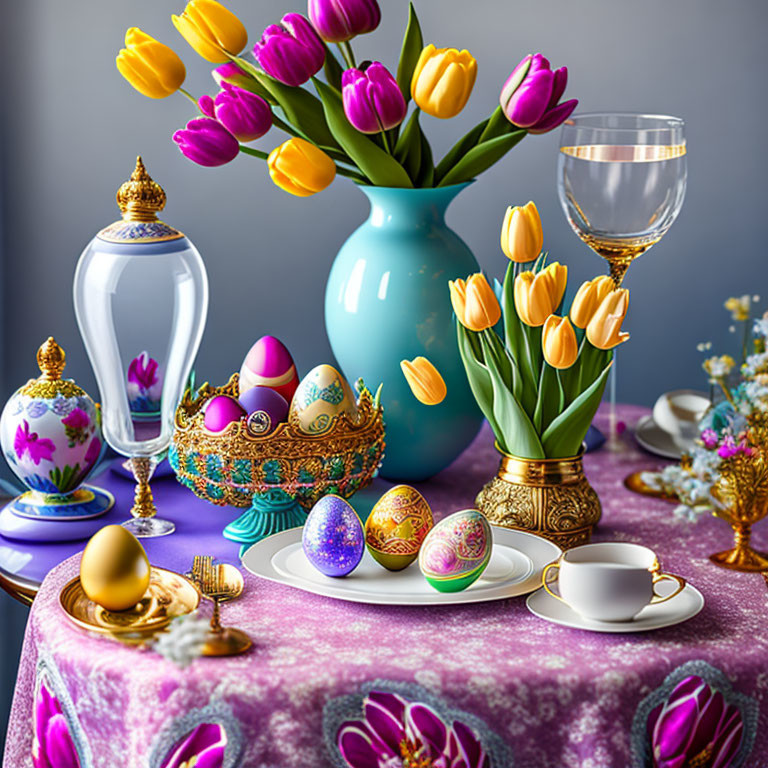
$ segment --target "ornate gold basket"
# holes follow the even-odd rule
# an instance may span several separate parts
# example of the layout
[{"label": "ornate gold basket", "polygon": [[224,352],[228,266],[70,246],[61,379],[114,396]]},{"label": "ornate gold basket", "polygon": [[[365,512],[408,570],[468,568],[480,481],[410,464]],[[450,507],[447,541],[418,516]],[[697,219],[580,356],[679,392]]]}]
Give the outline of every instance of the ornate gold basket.
[{"label": "ornate gold basket", "polygon": [[334,494],[347,498],[369,483],[380,465],[385,447],[383,412],[367,388],[359,384],[358,417],[354,423],[345,413],[336,417],[330,431],[318,436],[305,435],[294,423],[283,423],[267,436],[251,436],[243,421],[232,423],[220,433],[211,433],[203,426],[203,406],[212,397],[223,394],[238,397],[238,374],[234,374],[225,386],[217,388],[204,384],[194,397],[188,389],[176,412],[174,437],[169,452],[169,460],[179,480],[199,497],[216,505],[249,508],[247,512],[223,531],[227,538],[249,545],[269,534],[302,524],[306,516],[303,510],[309,510],[323,495]]}]

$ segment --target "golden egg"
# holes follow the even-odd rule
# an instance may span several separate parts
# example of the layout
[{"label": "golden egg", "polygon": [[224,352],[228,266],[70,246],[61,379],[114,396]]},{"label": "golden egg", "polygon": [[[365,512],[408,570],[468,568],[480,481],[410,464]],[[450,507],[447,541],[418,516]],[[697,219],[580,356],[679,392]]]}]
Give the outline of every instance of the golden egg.
[{"label": "golden egg", "polygon": [[373,558],[387,569],[395,571],[404,569],[414,561],[418,555],[421,545],[433,524],[432,512],[426,500],[416,489],[406,485],[400,485],[392,488],[384,494],[374,506],[366,522],[366,546]]},{"label": "golden egg", "polygon": [[88,598],[108,610],[115,611],[127,610],[137,604],[147,591],[150,579],[150,565],[145,550],[137,538],[122,526],[108,524],[91,537],[82,555],[80,567],[80,577],[82,588]]}]

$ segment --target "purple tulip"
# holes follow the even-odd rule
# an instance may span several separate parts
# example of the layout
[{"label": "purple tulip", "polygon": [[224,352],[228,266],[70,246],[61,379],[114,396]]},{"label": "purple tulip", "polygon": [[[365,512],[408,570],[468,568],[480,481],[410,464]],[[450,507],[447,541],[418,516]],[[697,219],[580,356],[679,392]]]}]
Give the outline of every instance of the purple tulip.
[{"label": "purple tulip", "polygon": [[41,678],[35,702],[35,715],[32,754],[33,768],[80,768],[80,762],[59,701],[48,689],[45,678]]},{"label": "purple tulip", "polygon": [[306,82],[322,68],[325,60],[325,46],[308,20],[299,13],[288,13],[282,19],[280,25],[271,25],[266,28],[261,39],[254,47],[254,55],[264,71],[272,77],[289,86],[297,87]]},{"label": "purple tulip", "polygon": [[240,87],[246,88],[254,80],[249,75],[245,74],[241,68],[234,62],[228,62],[213,69],[211,74],[218,87],[223,87],[224,82]]},{"label": "purple tulip", "polygon": [[266,134],[272,124],[272,112],[267,102],[260,96],[244,89],[229,84],[225,82],[223,88],[215,98],[215,116],[230,133],[240,142],[251,142]]},{"label": "purple tulip", "polygon": [[337,43],[347,41],[358,35],[371,32],[377,28],[381,19],[381,13],[377,0],[309,0],[308,7],[309,18],[319,34],[326,42]]},{"label": "purple tulip", "polygon": [[204,723],[195,728],[169,752],[162,764],[161,768],[182,768],[193,765],[197,768],[222,768],[227,742],[226,732],[220,724]]},{"label": "purple tulip", "polygon": [[214,99],[210,95],[204,94],[198,98],[198,107],[203,114],[208,117],[215,118],[215,106]]},{"label": "purple tulip", "polygon": [[239,152],[239,144],[233,135],[217,120],[207,117],[191,119],[184,129],[177,130],[173,135],[173,139],[179,146],[180,151],[189,159],[203,166],[210,167],[221,166],[233,160]]},{"label": "purple tulip", "polygon": [[649,716],[648,729],[651,740],[654,768],[684,768],[691,765],[705,765],[711,768],[728,768],[739,750],[743,733],[743,723],[741,713],[736,707],[725,702],[722,693],[714,691],[700,676],[689,676],[678,684],[665,702],[654,709]]},{"label": "purple tulip", "polygon": [[342,756],[350,768],[379,768],[392,765],[429,765],[435,768],[490,768],[490,760],[474,733],[469,727],[458,721],[449,726],[427,705],[417,702],[409,702],[394,693],[372,691],[363,701],[364,721],[345,721],[337,735],[337,743]]},{"label": "purple tulip", "polygon": [[406,115],[407,105],[397,82],[384,65],[378,62],[373,62],[364,69],[349,69],[344,72],[342,78],[343,103],[346,116],[351,124],[362,133],[371,134],[390,129],[402,123]]},{"label": "purple tulip", "polygon": [[541,53],[525,57],[515,68],[503,87],[500,96],[500,104],[508,120],[516,126],[527,129],[531,133],[545,133],[557,127],[568,118],[577,105],[579,100],[574,99],[558,104],[567,84],[567,67],[562,67],[554,71],[550,70],[550,63]]}]

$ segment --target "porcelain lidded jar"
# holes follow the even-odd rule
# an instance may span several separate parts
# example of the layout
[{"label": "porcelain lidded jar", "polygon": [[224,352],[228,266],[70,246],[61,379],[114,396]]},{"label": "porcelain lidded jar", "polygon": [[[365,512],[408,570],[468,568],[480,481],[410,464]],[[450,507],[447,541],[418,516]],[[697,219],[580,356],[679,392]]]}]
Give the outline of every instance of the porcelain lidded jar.
[{"label": "porcelain lidded jar", "polygon": [[102,438],[100,413],[93,399],[72,380],[62,378],[66,354],[51,336],[38,350],[37,360],[42,376],[28,382],[13,394],[6,404],[0,419],[0,441],[4,455],[14,473],[29,490],[8,505],[16,515],[33,518],[76,519],[104,514],[113,504],[112,496],[102,491],[82,485],[99,460],[102,449]]}]

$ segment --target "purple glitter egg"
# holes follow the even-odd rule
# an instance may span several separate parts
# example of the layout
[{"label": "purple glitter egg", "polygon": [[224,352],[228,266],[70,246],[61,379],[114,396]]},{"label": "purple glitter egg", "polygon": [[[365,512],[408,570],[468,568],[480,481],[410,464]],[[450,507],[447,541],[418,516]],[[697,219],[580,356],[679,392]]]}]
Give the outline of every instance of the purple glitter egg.
[{"label": "purple glitter egg", "polygon": [[274,431],[278,424],[286,420],[289,407],[285,398],[277,392],[269,387],[257,385],[243,393],[239,399],[240,404],[248,414],[247,429],[252,435],[259,436],[267,435]]},{"label": "purple glitter egg", "polygon": [[336,495],[329,495],[320,499],[311,510],[304,525],[302,539],[302,547],[307,558],[314,567],[326,576],[337,577],[346,576],[354,570],[362,559],[364,548],[364,533],[362,525],[354,509],[347,501]]}]

